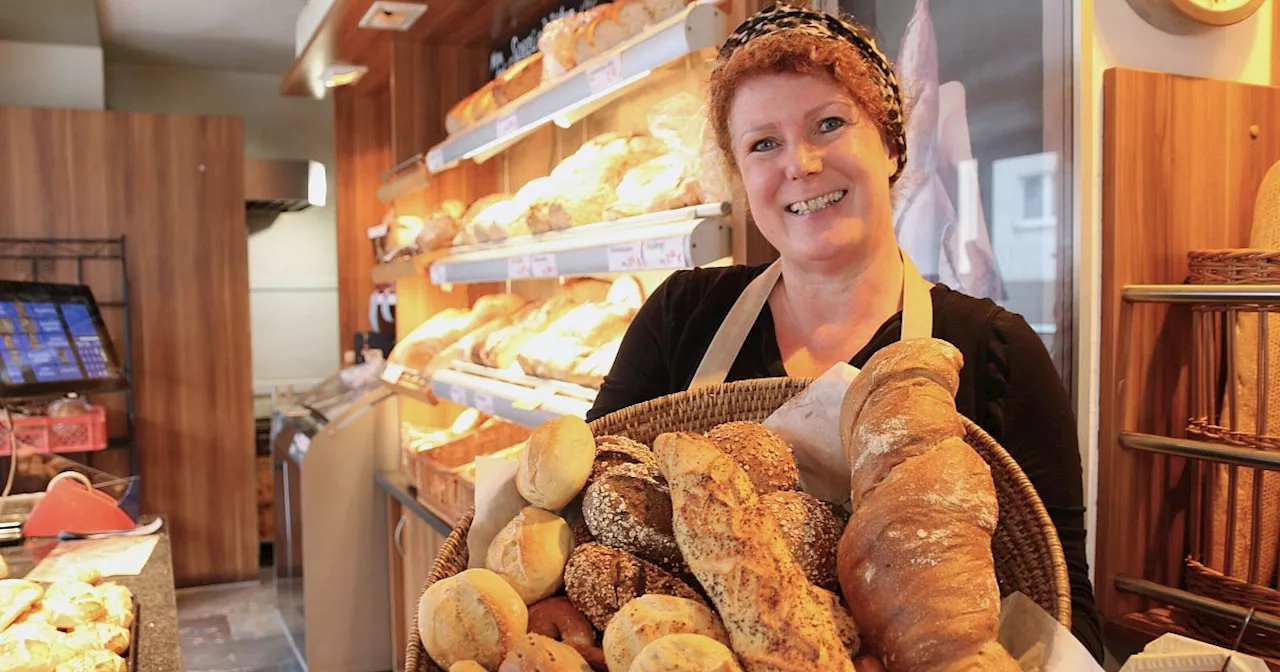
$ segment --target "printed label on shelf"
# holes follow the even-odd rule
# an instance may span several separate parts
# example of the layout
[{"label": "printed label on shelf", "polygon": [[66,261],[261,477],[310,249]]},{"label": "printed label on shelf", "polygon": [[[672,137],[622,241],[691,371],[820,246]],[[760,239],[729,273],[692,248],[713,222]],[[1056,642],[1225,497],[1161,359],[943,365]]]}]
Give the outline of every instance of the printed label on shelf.
[{"label": "printed label on shelf", "polygon": [[519,128],[517,114],[513,113],[499,118],[495,121],[496,135],[500,137],[506,136],[515,133]]},{"label": "printed label on shelf", "polygon": [[491,416],[495,415],[494,408],[494,400],[491,394],[476,392],[474,396],[474,401],[473,406],[483,414]]},{"label": "printed label on shelf", "polygon": [[468,406],[468,393],[467,389],[452,384],[449,391],[449,397],[452,402],[461,406]]},{"label": "printed label on shelf", "polygon": [[431,284],[440,285],[446,284],[446,266],[442,264],[433,263],[429,266],[428,273]]},{"label": "printed label on shelf", "polygon": [[559,276],[557,265],[556,257],[554,253],[532,255],[530,262],[531,264],[531,273],[532,277],[541,278],[555,277]]},{"label": "printed label on shelf", "polygon": [[651,268],[684,268],[688,265],[684,247],[686,238],[681,237],[676,237],[645,241],[643,247],[643,258],[645,266]]},{"label": "printed label on shelf", "polygon": [[507,276],[511,279],[522,279],[531,277],[531,259],[527,256],[508,257],[507,264]]},{"label": "printed label on shelf", "polygon": [[615,53],[587,71],[589,89],[592,94],[599,94],[621,83],[623,79],[623,73],[620,55]]},{"label": "printed label on shelf", "polygon": [[382,380],[390,384],[397,384],[404,373],[403,366],[391,363],[388,363],[385,368],[382,376]]},{"label": "printed label on shelf", "polygon": [[607,256],[608,270],[612,272],[625,272],[635,270],[641,267],[644,262],[641,243],[637,242],[610,245],[607,249]]},{"label": "printed label on shelf", "polygon": [[434,173],[439,171],[443,166],[443,154],[440,148],[436,148],[428,151],[426,158],[426,163],[429,171]]},{"label": "printed label on shelf", "polygon": [[367,228],[367,231],[369,239],[376,239],[387,235],[390,226],[385,222],[378,225]]}]

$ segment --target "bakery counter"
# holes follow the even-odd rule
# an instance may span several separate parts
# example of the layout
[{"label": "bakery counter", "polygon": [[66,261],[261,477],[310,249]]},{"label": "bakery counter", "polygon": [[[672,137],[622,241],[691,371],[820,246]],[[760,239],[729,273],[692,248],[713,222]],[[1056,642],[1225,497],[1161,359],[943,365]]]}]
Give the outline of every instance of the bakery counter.
[{"label": "bakery counter", "polygon": [[400,505],[405,512],[413,515],[418,520],[446,537],[450,534],[456,522],[442,513],[438,513],[417,500],[414,486],[410,484],[408,477],[403,471],[398,470],[380,471],[375,474],[375,481],[380,488]]},{"label": "bakery counter", "polygon": [[[157,544],[139,576],[109,576],[106,580],[122,584],[132,592],[138,604],[137,638],[130,653],[136,663],[129,669],[139,672],[166,672],[182,669],[182,663],[170,543],[167,534],[159,533]],[[58,545],[58,541],[29,541],[23,545],[0,548],[0,555],[8,565],[10,578],[22,578]]]}]

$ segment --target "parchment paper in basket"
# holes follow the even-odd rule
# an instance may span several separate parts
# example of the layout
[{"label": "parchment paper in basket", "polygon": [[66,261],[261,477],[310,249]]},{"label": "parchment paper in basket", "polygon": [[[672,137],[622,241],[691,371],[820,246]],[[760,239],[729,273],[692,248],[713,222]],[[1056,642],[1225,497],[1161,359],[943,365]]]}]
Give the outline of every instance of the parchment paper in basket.
[{"label": "parchment paper in basket", "polygon": [[1087,649],[1076,639],[1072,633],[1026,595],[1016,591],[1002,601],[998,641],[1019,662],[1023,672],[1103,672],[1103,668],[1093,658]]},{"label": "parchment paper in basket", "polygon": [[468,534],[468,568],[483,568],[488,548],[496,534],[519,513],[527,504],[520,494],[516,486],[517,461],[520,450],[507,457],[478,456],[475,461],[475,515]]},{"label": "parchment paper in basket", "polygon": [[815,380],[811,386],[778,409],[764,421],[764,425],[781,435],[793,448],[800,475],[800,486],[803,491],[821,500],[844,505],[849,501],[850,468],[841,443],[839,429],[839,416],[845,393],[860,370],[840,362]]}]

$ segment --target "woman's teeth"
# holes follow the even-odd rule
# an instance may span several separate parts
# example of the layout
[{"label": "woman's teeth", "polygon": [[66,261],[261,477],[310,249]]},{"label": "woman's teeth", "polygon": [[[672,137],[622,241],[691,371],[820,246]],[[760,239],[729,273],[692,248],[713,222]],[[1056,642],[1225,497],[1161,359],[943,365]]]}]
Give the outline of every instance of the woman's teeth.
[{"label": "woman's teeth", "polygon": [[846,190],[839,190],[816,198],[791,204],[786,209],[793,214],[802,215],[808,214],[822,210],[843,199],[847,192]]}]

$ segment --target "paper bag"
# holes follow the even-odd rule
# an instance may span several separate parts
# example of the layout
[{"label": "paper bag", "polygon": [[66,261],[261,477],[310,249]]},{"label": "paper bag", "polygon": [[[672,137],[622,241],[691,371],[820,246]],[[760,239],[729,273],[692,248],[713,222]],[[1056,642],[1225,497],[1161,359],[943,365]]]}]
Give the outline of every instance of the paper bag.
[{"label": "paper bag", "polygon": [[467,538],[469,568],[484,568],[488,548],[495,536],[528,505],[518,491],[516,484],[516,476],[520,451],[515,451],[507,457],[480,456],[475,459],[475,514]]},{"label": "paper bag", "polygon": [[846,504],[850,499],[850,467],[841,442],[839,428],[839,416],[846,391],[860,371],[846,363],[838,363],[814,381],[812,385],[782,406],[765,420],[763,424],[784,438],[793,448],[800,475],[800,486],[803,491],[821,500],[838,504]]},{"label": "paper bag", "polygon": [[1140,653],[1130,657],[1120,672],[1141,672],[1158,670],[1162,672],[1189,672],[1201,670],[1226,670],[1230,672],[1268,672],[1268,667],[1261,659],[1244,654],[1231,652],[1227,649],[1175,634],[1166,634],[1149,643]]},{"label": "paper bag", "polygon": [[1074,636],[1071,632],[1030,598],[1021,592],[1016,592],[1003,599],[1000,618],[998,641],[1020,664],[1024,672],[1102,672],[1103,668],[1096,662],[1090,653]]}]

